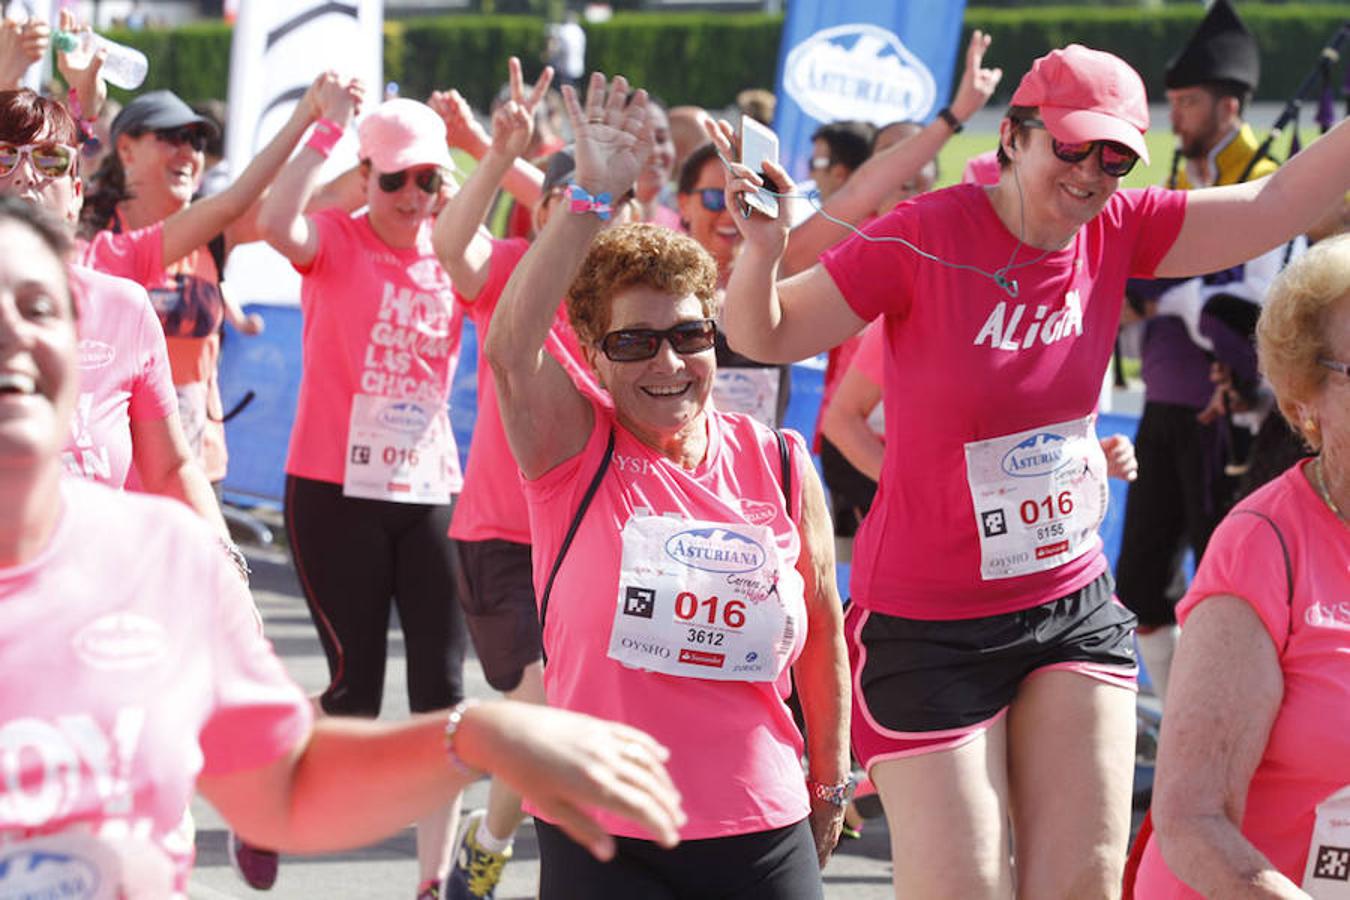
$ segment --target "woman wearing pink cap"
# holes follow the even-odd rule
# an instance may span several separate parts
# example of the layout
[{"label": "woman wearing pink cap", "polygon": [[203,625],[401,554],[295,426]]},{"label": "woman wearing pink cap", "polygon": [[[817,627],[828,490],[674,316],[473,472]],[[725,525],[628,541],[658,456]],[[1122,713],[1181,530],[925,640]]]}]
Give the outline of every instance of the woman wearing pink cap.
[{"label": "woman wearing pink cap", "polygon": [[[836,344],[884,316],[887,437],[878,495],[855,543],[848,634],[854,686],[853,744],[890,813],[897,895],[920,897],[1117,897],[1129,830],[1134,738],[1133,616],[1116,603],[1097,529],[1104,513],[1108,464],[1093,430],[1097,395],[1110,354],[1127,276],[1183,276],[1225,268],[1290,238],[1350,184],[1350,128],[1337,128],[1267,180],[1186,194],[1116,189],[1137,158],[1146,157],[1147,102],[1138,73],[1110,54],[1073,45],[1040,58],[1019,85],[999,132],[1000,177],[993,186],[962,185],[914,199],[826,254],[817,267],[775,283],[788,223],[738,218],[747,242],[727,291],[728,338],[744,352],[772,362],[802,359]],[[962,123],[947,111],[907,144],[905,153],[924,153]],[[761,182],[743,169],[727,189],[735,200]],[[781,190],[792,190],[784,171],[768,171]],[[885,192],[884,177],[858,191]]]},{"label": "woman wearing pink cap", "polygon": [[[363,119],[358,130],[367,207],[359,217],[338,209],[302,214],[316,187],[321,164],[356,113],[352,92],[332,84],[333,98],[310,141],[284,168],[263,204],[259,221],[265,238],[302,273],[303,373],[287,462],[285,517],[296,569],[329,663],[331,682],[318,701],[326,713],[375,717],[381,707],[391,602],[396,604],[406,647],[410,709],[416,712],[447,708],[463,699],[463,662],[466,640],[457,588],[455,549],[445,536],[463,477],[446,407],[459,350],[462,314],[454,302],[450,280],[435,256],[430,235],[452,165],[443,119],[425,104],[406,99],[389,100]],[[434,890],[446,874],[458,803],[419,821],[418,840],[422,891]]]}]

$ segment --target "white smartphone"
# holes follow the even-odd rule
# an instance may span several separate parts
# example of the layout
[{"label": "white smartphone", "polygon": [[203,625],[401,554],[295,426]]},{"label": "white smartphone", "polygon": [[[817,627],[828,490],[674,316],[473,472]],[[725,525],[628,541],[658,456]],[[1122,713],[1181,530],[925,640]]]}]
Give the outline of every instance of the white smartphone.
[{"label": "white smartphone", "polygon": [[[757,173],[769,183],[764,171],[764,161],[778,162],[778,138],[772,130],[746,115],[741,118],[741,162],[752,171]],[[777,219],[779,211],[778,199],[765,190],[761,189],[752,194],[743,194],[745,205],[772,219]],[[748,216],[748,209],[744,213]]]}]

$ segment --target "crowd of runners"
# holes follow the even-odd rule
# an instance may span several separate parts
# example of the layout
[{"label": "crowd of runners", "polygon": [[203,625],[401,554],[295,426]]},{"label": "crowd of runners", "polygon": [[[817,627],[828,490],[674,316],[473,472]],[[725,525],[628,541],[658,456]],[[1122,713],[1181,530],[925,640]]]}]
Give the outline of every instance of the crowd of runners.
[{"label": "crowd of runners", "polygon": [[[318,852],[367,843],[416,822],[418,879],[391,894],[490,899],[527,815],[540,841],[540,898],[817,898],[836,842],[861,827],[851,800],[862,775],[886,811],[897,898],[1350,897],[1350,234],[1350,125],[1336,127],[1282,165],[1263,157],[1243,116],[1261,71],[1256,44],[1227,0],[1218,0],[1164,73],[1178,153],[1166,186],[1119,188],[1148,150],[1149,107],[1140,75],[1122,58],[1073,43],[1047,53],[1019,76],[990,151],[953,187],[935,191],[937,151],[993,96],[1005,73],[984,63],[992,38],[973,33],[955,96],[929,123],[826,123],[814,134],[810,195],[773,161],[754,171],[739,163],[741,129],[693,107],[667,107],[619,75],[525,81],[516,58],[485,128],[456,90],[374,103],[360,80],[320,73],[270,142],[221,187],[202,189],[220,123],[167,90],[144,93],[113,113],[94,60],[57,59],[67,86],[59,98],[0,83],[0,897],[185,897],[193,858],[192,792],[200,791],[231,824],[231,857],[251,887],[271,888],[281,852]],[[220,276],[236,244],[265,240],[301,274],[302,379],[285,467],[288,546],[331,676],[320,696],[304,697],[269,647],[218,502],[227,463],[217,378],[222,321],[256,334]],[[1142,321],[1146,405],[1137,438],[1096,433],[1099,400],[1122,322]],[[1130,847],[1138,655],[1164,708],[1154,806]],[[464,471],[446,410],[466,317],[480,342],[476,422]],[[817,434],[781,429],[793,362],[829,354]],[[392,609],[404,630],[410,721],[379,724]],[[46,52],[47,24],[0,22],[0,74]],[[1114,574],[1099,538],[1111,476],[1130,482],[1123,548]],[[463,672],[470,642],[499,701],[466,701]],[[461,816],[461,789],[491,776],[487,808]],[[359,150],[335,179],[319,175],[351,130]],[[510,204],[504,237],[488,230],[497,203]],[[1187,548],[1199,564],[1188,591],[1180,563]],[[851,583],[841,593],[835,561],[851,561]]]}]

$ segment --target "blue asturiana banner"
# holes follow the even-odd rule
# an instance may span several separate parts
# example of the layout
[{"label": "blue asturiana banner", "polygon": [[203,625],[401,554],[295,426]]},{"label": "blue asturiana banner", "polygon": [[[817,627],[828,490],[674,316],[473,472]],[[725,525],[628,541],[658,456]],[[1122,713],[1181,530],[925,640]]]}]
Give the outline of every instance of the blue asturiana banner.
[{"label": "blue asturiana banner", "polygon": [[825,122],[862,119],[878,126],[905,120],[926,122],[949,101],[965,0],[794,0],[788,6],[779,58],[774,128],[780,139],[780,159],[794,179],[808,176],[812,132]]}]

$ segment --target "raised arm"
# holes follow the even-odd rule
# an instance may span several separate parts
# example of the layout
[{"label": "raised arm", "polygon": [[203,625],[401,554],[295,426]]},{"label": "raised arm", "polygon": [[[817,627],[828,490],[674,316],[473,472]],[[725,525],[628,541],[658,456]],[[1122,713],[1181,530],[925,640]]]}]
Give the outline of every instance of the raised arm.
[{"label": "raised arm", "polygon": [[322,75],[316,79],[280,130],[231,185],[219,193],[194,202],[166,219],[163,226],[163,264],[170,265],[225,231],[228,246],[258,239],[252,222],[241,222],[281,168],[319,111],[315,97]]},{"label": "raised arm", "polygon": [[1158,844],[1171,871],[1206,897],[1295,898],[1307,897],[1240,833],[1250,781],[1260,761],[1282,701],[1283,681],[1276,648],[1257,614],[1246,601],[1230,596],[1213,596],[1198,605],[1186,623],[1172,672],[1160,743],[1153,813]]},{"label": "raised arm", "polygon": [[[316,723],[309,740],[292,754],[266,767],[198,779],[201,792],[248,841],[290,852],[329,851],[367,844],[407,826],[409,822],[447,802],[477,777],[454,769],[445,754],[445,715],[431,714],[398,724],[325,717]],[[466,765],[502,778],[601,859],[612,858],[615,843],[592,818],[591,810],[599,806],[643,826],[662,846],[675,846],[684,819],[680,798],[663,765],[670,752],[641,730],[561,710],[501,700],[472,707],[464,713],[453,744],[457,755]]]},{"label": "raised arm", "polygon": [[[547,70],[526,97],[519,60],[512,56],[508,63],[511,98],[494,112],[491,143],[474,170],[455,195],[450,198],[437,217],[433,234],[433,244],[438,257],[462,298],[471,301],[476,298],[487,279],[491,253],[490,237],[482,225],[497,189],[531,141],[534,127],[534,111],[546,92],[551,78],[551,70]],[[446,120],[449,133],[452,114],[445,110],[448,95],[441,95],[443,99],[438,110]]]},{"label": "raised arm", "polygon": [[50,42],[50,28],[47,22],[37,17],[29,17],[25,22],[17,22],[7,18],[0,21],[0,90],[15,90],[23,87],[23,78],[29,67],[40,60],[46,52]]},{"label": "raised arm", "polygon": [[[477,123],[467,102],[457,91],[435,92],[427,102],[447,121],[447,139],[450,145],[468,153],[480,162],[492,146],[493,141]],[[502,187],[520,203],[533,207],[541,197],[543,175],[537,168],[520,158],[519,154],[502,179]],[[545,95],[553,76],[553,67],[546,67],[535,86],[529,105],[531,116],[531,134],[534,126],[533,111]],[[518,70],[519,61],[512,57]]]},{"label": "raised arm", "polygon": [[[65,52],[58,50],[55,55],[57,68],[68,85],[68,104],[73,117],[80,121],[98,120],[106,101],[107,89],[101,74],[102,66],[107,54],[107,50],[101,49],[81,60],[83,65],[76,64]],[[77,33],[85,27],[71,8],[62,8],[59,15],[59,29],[68,33]]]},{"label": "raised arm", "polygon": [[[781,260],[790,225],[785,214],[772,221],[756,211],[748,219],[739,214],[732,217],[745,239],[726,289],[722,313],[727,340],[735,351],[764,363],[782,363],[803,360],[838,344],[862,328],[865,323],[852,310],[829,275],[818,265],[785,281],[779,282]],[[733,164],[726,189],[727,202],[732,209],[742,209],[741,194],[756,190],[762,183],[760,177],[739,164]],[[790,194],[794,186],[786,171],[774,163],[765,163],[774,190]]]},{"label": "raised arm", "polygon": [[[935,157],[954,132],[942,118],[935,118],[923,131],[869,158],[822,207],[828,215],[857,225],[873,215],[884,198],[910,181]],[[1002,69],[983,68],[983,58],[992,40],[989,36],[975,29],[967,48],[965,69],[950,109],[959,122],[965,123],[986,104],[1002,78]],[[849,235],[848,229],[817,213],[792,229],[781,267],[783,276],[794,275],[815,265],[821,253]]]},{"label": "raised arm", "polygon": [[[543,349],[561,297],[565,294],[603,223],[596,214],[563,211],[553,217],[513,273],[494,312],[484,348],[494,373],[504,427],[519,468],[527,478],[535,478],[580,452],[594,427],[593,410],[558,363]],[[576,185],[595,197],[603,193],[617,198],[632,186],[651,146],[651,129],[646,117],[646,94],[640,90],[628,104],[628,82],[619,75],[608,91],[604,75],[595,72],[591,79],[584,113],[571,86],[564,87],[563,96],[575,135]]]},{"label": "raised arm", "polygon": [[[304,212],[318,185],[319,173],[328,155],[313,145],[313,140],[284,166],[263,201],[257,219],[257,225],[263,239],[295,265],[305,266],[312,262],[318,250],[318,236],[316,228]],[[312,91],[319,118],[328,120],[336,127],[346,129],[355,115],[364,91],[359,81],[342,82],[332,71],[319,76]]]},{"label": "raised arm", "polygon": [[1268,177],[1242,184],[1189,191],[1184,223],[1173,245],[1156,270],[1157,277],[1193,276],[1225,269],[1254,258],[1310,228],[1330,211],[1350,188],[1350,123],[1343,121]]}]

